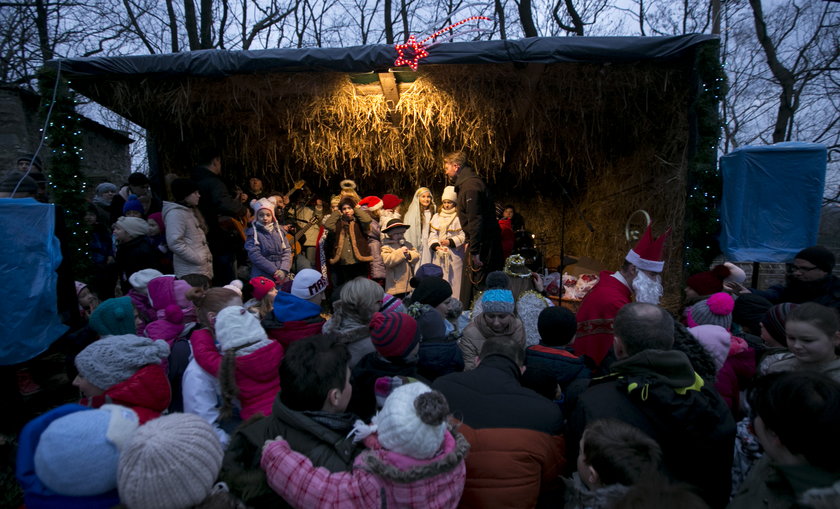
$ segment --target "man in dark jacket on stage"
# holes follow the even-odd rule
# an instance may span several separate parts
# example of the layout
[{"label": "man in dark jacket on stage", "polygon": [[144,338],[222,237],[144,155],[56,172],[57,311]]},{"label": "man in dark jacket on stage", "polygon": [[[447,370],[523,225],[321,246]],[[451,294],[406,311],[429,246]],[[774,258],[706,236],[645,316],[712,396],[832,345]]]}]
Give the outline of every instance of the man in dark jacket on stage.
[{"label": "man in dark jacket on stage", "polygon": [[[232,193],[221,177],[221,161],[219,153],[211,150],[203,156],[199,166],[193,169],[191,178],[197,185],[200,195],[198,207],[207,223],[207,240],[213,259],[214,285],[221,286],[230,283],[236,276],[234,268],[237,252],[243,248],[244,242],[244,226],[238,222],[246,209],[243,203],[245,197],[244,193]],[[242,227],[240,232],[238,226]]]},{"label": "man in dark jacket on stage", "polygon": [[603,418],[615,418],[637,427],[655,440],[662,448],[665,470],[675,480],[693,485],[712,508],[726,507],[730,492],[735,426],[731,413],[719,394],[695,373],[687,356],[682,352],[672,349],[674,334],[674,321],[664,309],[645,303],[629,303],[617,313],[614,326],[616,361],[609,376],[594,380],[591,386],[580,397],[576,408],[569,422],[566,439],[568,457],[576,458],[580,438],[587,424]]},{"label": "man in dark jacket on stage", "polygon": [[[461,150],[447,154],[444,158],[444,170],[447,177],[453,182],[457,195],[457,207],[459,220],[465,233],[470,257],[464,265],[464,281],[459,299],[466,304],[472,302],[472,293],[477,289],[473,286],[483,285],[485,276],[493,271],[501,269],[504,263],[501,245],[501,232],[496,217],[494,200],[485,183],[468,164],[465,153]],[[467,284],[468,280],[474,284]]]},{"label": "man in dark jacket on stage", "polygon": [[464,423],[459,429],[472,446],[467,459],[467,480],[459,508],[500,507],[534,507],[541,496],[549,496],[557,486],[555,482],[564,466],[563,439],[559,435],[563,426],[563,415],[558,405],[541,395],[520,385],[520,378],[523,371],[524,353],[522,345],[508,339],[490,338],[482,348],[478,365],[474,370],[442,376],[431,387],[446,396],[452,415]]},{"label": "man in dark jacket on stage", "polygon": [[352,394],[348,364],[350,355],[345,346],[329,336],[315,336],[295,342],[289,348],[279,370],[283,386],[275,401],[270,416],[255,418],[241,425],[233,435],[224,457],[220,478],[229,485],[232,492],[250,507],[259,508],[290,507],[267,484],[264,471],[260,467],[261,452],[265,441],[282,435],[292,449],[308,457],[316,467],[324,467],[332,473],[350,470],[356,455],[362,451],[361,443],[355,443],[349,435],[357,416],[344,412]]}]

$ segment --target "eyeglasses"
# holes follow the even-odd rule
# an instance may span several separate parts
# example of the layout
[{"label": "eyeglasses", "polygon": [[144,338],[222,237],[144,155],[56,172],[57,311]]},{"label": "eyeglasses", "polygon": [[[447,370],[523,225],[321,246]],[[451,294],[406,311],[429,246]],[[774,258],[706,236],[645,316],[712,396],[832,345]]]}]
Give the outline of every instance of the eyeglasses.
[{"label": "eyeglasses", "polygon": [[788,266],[788,272],[792,273],[797,272],[806,273],[819,268],[815,266],[807,267],[806,267],[799,265],[798,265],[793,264]]}]

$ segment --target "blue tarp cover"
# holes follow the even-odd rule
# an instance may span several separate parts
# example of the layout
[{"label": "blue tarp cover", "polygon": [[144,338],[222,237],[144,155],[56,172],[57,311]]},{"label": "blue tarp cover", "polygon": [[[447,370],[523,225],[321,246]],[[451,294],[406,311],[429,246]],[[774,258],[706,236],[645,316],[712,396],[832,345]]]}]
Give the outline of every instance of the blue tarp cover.
[{"label": "blue tarp cover", "polygon": [[800,249],[816,244],[827,163],[827,151],[824,145],[810,143],[788,142],[765,146],[748,146],[737,149],[721,158],[720,163],[723,178],[721,247],[727,259],[734,261],[773,262],[789,262]]},{"label": "blue tarp cover", "polygon": [[0,279],[3,283],[0,305],[0,365],[16,364],[32,358],[45,350],[68,329],[61,323],[57,310],[57,269],[62,259],[59,242],[54,234],[55,220],[55,210],[53,205],[40,203],[30,198],[20,199],[0,198],[0,231],[3,235],[3,240],[0,244]]}]

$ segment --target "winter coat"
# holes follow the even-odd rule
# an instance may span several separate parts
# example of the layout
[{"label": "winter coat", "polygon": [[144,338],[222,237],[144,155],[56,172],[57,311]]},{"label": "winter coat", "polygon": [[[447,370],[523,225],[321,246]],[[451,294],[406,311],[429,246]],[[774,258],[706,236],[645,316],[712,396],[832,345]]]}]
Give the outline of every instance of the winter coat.
[{"label": "winter coat", "polygon": [[620,500],[626,495],[631,487],[620,484],[614,484],[592,489],[585,485],[576,471],[570,479],[563,479],[566,487],[564,509],[610,509]]},{"label": "winter coat", "polygon": [[99,495],[79,497],[60,495],[47,488],[36,474],[34,457],[41,435],[53,421],[70,414],[81,411],[87,411],[92,409],[76,404],[65,404],[35,418],[24,427],[20,434],[17,455],[16,476],[22,490],[24,506],[33,509],[108,509],[120,505],[119,495],[116,488],[108,492]]},{"label": "winter coat", "polygon": [[587,379],[591,377],[591,370],[587,367],[583,357],[576,355],[568,347],[556,346],[550,346],[541,344],[528,347],[525,352],[526,356],[525,365],[529,368],[542,368],[554,374],[556,381],[564,390],[572,382],[578,379]]},{"label": "winter coat", "polygon": [[[265,473],[260,466],[261,452],[266,441],[281,436],[289,443],[291,449],[305,455],[315,467],[321,467],[330,472],[342,472],[351,470],[354,458],[364,449],[347,436],[348,431],[338,432],[324,426],[303,413],[288,408],[281,402],[279,393],[274,402],[270,416],[255,419],[240,426],[231,438],[223,460],[220,479],[228,484],[232,492],[241,498],[249,507],[262,508],[272,508],[289,506],[267,485]],[[350,421],[347,428],[353,427]]]},{"label": "winter coat", "polygon": [[370,279],[386,279],[386,268],[382,256],[381,227],[380,222],[372,218],[367,235],[368,243],[371,255],[373,259],[370,263]]},{"label": "winter coat", "polygon": [[521,376],[520,370],[512,360],[503,355],[491,354],[484,358],[478,367],[471,371],[450,374],[439,378],[432,384],[432,388],[439,391],[446,397],[452,414],[466,424],[475,429],[492,428],[506,428],[529,429],[552,435],[559,434],[563,427],[563,417],[559,407],[551,401],[532,390],[521,386],[519,380]]},{"label": "winter coat", "polygon": [[273,280],[276,271],[281,270],[288,274],[291,267],[292,253],[284,232],[281,228],[270,233],[260,222],[255,222],[246,232],[245,249],[251,262],[251,278],[261,276]]},{"label": "winter coat", "polygon": [[503,260],[501,249],[501,235],[499,225],[495,216],[495,206],[494,201],[486,185],[470,167],[462,167],[457,174],[454,185],[457,195],[457,207],[460,223],[466,235],[466,240],[469,244],[469,255],[479,254],[483,263],[493,263],[494,267],[501,267]]},{"label": "winter coat", "polygon": [[505,329],[498,333],[489,328],[485,314],[481,313],[474,317],[470,324],[464,329],[462,338],[459,341],[459,345],[462,351],[465,364],[465,370],[468,371],[475,368],[480,353],[485,341],[491,338],[508,338],[519,343],[525,349],[525,335],[524,328],[521,322],[515,315],[511,314],[506,318]]},{"label": "winter coat", "polygon": [[266,472],[268,484],[293,506],[302,508],[365,509],[380,507],[438,509],[457,507],[464,488],[466,473],[464,460],[470,444],[457,432],[448,432],[445,436],[441,452],[429,460],[420,460],[384,449],[373,435],[364,440],[369,448],[356,458],[352,471],[329,474],[324,470],[315,468],[309,458],[292,450],[284,440],[271,441],[263,450],[261,465]]},{"label": "winter coat", "polygon": [[240,217],[245,206],[241,201],[232,195],[223,179],[205,167],[196,167],[191,174],[191,178],[198,188],[200,195],[198,207],[208,226],[207,241],[214,253],[221,252],[226,253],[231,252],[231,246],[224,244],[229,237],[219,224],[219,217]]},{"label": "winter coat", "polygon": [[675,480],[696,486],[700,494],[712,508],[723,507],[729,498],[735,431],[735,424],[730,411],[718,393],[693,371],[688,357],[680,351],[647,350],[613,363],[611,375],[598,379],[581,395],[574,413],[568,423],[567,435],[568,457],[576,457],[580,438],[587,424],[603,418],[616,418],[638,428],[659,443],[662,449],[665,469]]},{"label": "winter coat", "polygon": [[339,212],[333,212],[325,221],[325,228],[334,233],[334,241],[328,262],[333,265],[337,264],[346,265],[374,261],[365,233],[369,228],[371,218],[368,212],[357,207],[355,211],[355,218],[351,221],[344,220]]},{"label": "winter coat", "polygon": [[400,377],[417,379],[425,383],[428,382],[417,375],[417,364],[401,363],[395,363],[381,357],[378,352],[365,355],[351,371],[351,383],[353,390],[348,406],[347,411],[359,416],[364,422],[369,422],[377,410],[377,404],[375,392],[376,380],[381,377]]},{"label": "winter coat", "polygon": [[[464,423],[458,428],[470,444],[471,448],[466,462],[467,476],[464,492],[459,505],[460,509],[508,508],[534,508],[539,498],[556,492],[561,485],[559,478],[566,464],[564,437],[530,429],[500,426],[476,429]],[[545,507],[562,507],[556,504],[549,504]],[[549,400],[542,398],[548,403],[554,405]],[[509,407],[512,412],[516,411],[513,407]]]},{"label": "winter coat", "polygon": [[159,258],[160,252],[151,245],[148,236],[142,235],[120,244],[118,244],[116,252],[116,261],[118,269],[121,275],[121,279],[124,289],[132,288],[127,283],[129,277],[136,272],[148,268],[160,270]]},{"label": "winter coat", "polygon": [[811,282],[792,282],[787,285],[779,285],[771,286],[768,290],[762,291],[751,289],[753,293],[766,298],[775,304],[789,302],[795,303],[814,302],[836,309],[840,308],[840,278],[830,273],[823,279]]},{"label": "winter coat", "polygon": [[210,424],[223,446],[227,446],[230,441],[230,435],[220,427],[221,387],[218,379],[203,370],[193,357],[183,372],[182,383],[183,412],[197,415]]},{"label": "winter coat", "polygon": [[111,403],[129,407],[137,413],[141,424],[158,417],[169,407],[171,400],[171,388],[165,372],[162,366],[158,364],[150,364],[141,368],[127,379],[107,389],[102,395],[82,398],[80,404],[94,408],[98,408],[105,404]]},{"label": "winter coat", "polygon": [[737,421],[742,415],[740,399],[742,391],[749,385],[756,373],[756,358],[755,351],[747,345],[746,340],[733,336],[731,340],[730,351],[723,365],[716,375],[715,388],[727,404]]},{"label": "winter coat", "polygon": [[[235,361],[235,380],[239,393],[238,398],[241,405],[240,415],[246,420],[256,414],[269,415],[273,401],[280,388],[279,369],[284,353],[283,347],[275,341],[269,341],[265,346],[247,347],[238,351]],[[218,378],[224,354],[219,352],[209,331],[203,329],[194,332],[190,339],[195,360],[205,371]]]},{"label": "winter coat", "polygon": [[291,294],[279,290],[275,298],[273,314],[263,319],[262,324],[270,338],[277,340],[286,350],[294,341],[320,334],[325,321],[320,315],[321,310],[320,306]]},{"label": "winter coat", "polygon": [[169,249],[173,254],[174,274],[179,277],[190,274],[200,274],[212,279],[213,275],[212,262],[212,256],[206,239],[207,227],[199,210],[177,203],[165,201],[163,205],[163,217],[166,227],[166,242]]},{"label": "winter coat", "polygon": [[420,258],[418,251],[413,247],[409,245],[408,255],[410,255],[408,261],[401,250],[400,246],[394,246],[387,244],[381,246],[381,253],[382,259],[386,268],[386,281],[385,292],[394,295],[399,295],[407,293],[412,290],[409,281],[413,274],[415,266]]},{"label": "winter coat", "polygon": [[[805,507],[815,509],[826,509],[840,507],[840,479],[836,473],[830,473],[810,465],[788,466],[781,466],[773,464],[769,457],[765,455],[751,469],[744,483],[728,505],[728,509],[753,509],[757,508],[776,509],[796,509]],[[794,484],[800,488],[798,492],[793,489]]]},{"label": "winter coat", "polygon": [[799,361],[792,352],[784,351],[783,352],[769,355],[762,361],[759,370],[761,374],[766,374],[793,371],[805,370],[819,372],[823,373],[836,381],[840,382],[840,357],[828,362],[806,364]]},{"label": "winter coat", "polygon": [[431,381],[453,372],[460,372],[464,370],[464,364],[463,355],[458,345],[457,335],[453,333],[444,338],[436,339],[431,339],[423,338],[420,344],[419,353],[419,358],[417,370],[419,375]]}]

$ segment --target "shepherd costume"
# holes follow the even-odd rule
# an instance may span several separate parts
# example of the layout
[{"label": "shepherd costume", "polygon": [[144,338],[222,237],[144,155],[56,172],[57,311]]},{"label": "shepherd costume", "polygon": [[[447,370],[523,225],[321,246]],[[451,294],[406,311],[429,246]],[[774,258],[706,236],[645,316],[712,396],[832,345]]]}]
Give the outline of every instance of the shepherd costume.
[{"label": "shepherd costume", "polygon": [[[577,332],[573,345],[576,354],[589,356],[597,365],[601,364],[613,347],[613,326],[615,317],[620,309],[631,301],[631,286],[618,271],[611,273],[603,270],[599,275],[599,281],[586,296],[583,300],[576,315],[578,325]],[[635,247],[629,251],[625,259],[641,270],[661,273],[664,266],[662,254],[665,241],[671,230],[653,240],[650,224]]]}]

